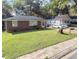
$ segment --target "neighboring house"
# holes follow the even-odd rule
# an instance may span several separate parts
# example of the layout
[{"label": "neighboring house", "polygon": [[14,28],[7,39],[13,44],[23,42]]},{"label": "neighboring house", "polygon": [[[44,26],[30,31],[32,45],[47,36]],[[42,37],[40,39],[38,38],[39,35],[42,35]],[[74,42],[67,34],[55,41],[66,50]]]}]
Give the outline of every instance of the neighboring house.
[{"label": "neighboring house", "polygon": [[3,20],[5,31],[9,32],[16,31],[24,31],[34,29],[38,29],[42,27],[42,24],[46,23],[46,20],[42,18],[34,16],[16,16],[12,17],[4,19]]},{"label": "neighboring house", "polygon": [[59,14],[58,16],[51,18],[53,19],[48,19],[47,24],[48,26],[53,27],[58,27],[56,28],[63,26],[64,27],[73,26],[77,26],[77,16],[68,16],[67,14],[65,15],[61,15]]},{"label": "neighboring house", "polygon": [[65,15],[59,15],[55,17],[55,24],[60,24],[58,25],[62,24],[69,25],[70,23],[70,18],[67,14]]},{"label": "neighboring house", "polygon": [[48,25],[49,24],[53,27],[59,27],[63,25],[64,26],[66,26],[70,24],[70,17],[67,15],[60,15],[60,14],[54,18],[53,18],[48,21]]}]

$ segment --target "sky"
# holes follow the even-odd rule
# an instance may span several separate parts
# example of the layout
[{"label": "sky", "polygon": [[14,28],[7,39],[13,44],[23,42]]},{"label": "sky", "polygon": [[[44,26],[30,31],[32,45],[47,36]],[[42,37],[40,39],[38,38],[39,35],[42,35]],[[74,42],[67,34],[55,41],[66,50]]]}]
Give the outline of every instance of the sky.
[{"label": "sky", "polygon": [[12,0],[6,0],[10,2],[10,1],[14,1]]},{"label": "sky", "polygon": [[[47,1],[49,4],[50,0],[42,0],[44,1],[45,4],[46,2]],[[8,2],[9,3],[10,3],[14,0],[7,0]]]},{"label": "sky", "polygon": [[12,4],[10,3],[14,0],[5,0],[10,4]]},{"label": "sky", "polygon": [[6,1],[11,2],[13,0],[8,0]]},{"label": "sky", "polygon": [[[50,1],[50,0],[42,0],[44,1],[43,3],[45,6],[46,2],[47,1],[48,4]],[[10,3],[14,0],[7,0],[9,4],[12,4]],[[69,0],[74,4],[75,4],[73,0]],[[40,1],[41,1],[41,0],[40,0]]]}]

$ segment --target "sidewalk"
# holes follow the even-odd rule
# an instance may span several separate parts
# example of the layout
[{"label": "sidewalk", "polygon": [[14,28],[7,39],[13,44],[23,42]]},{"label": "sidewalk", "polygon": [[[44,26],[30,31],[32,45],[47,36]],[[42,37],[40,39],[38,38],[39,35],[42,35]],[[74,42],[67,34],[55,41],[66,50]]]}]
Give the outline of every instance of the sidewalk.
[{"label": "sidewalk", "polygon": [[57,59],[61,58],[61,57],[75,49],[76,49],[76,44],[77,46],[76,39],[75,37],[74,39],[63,42],[52,46],[46,47],[48,48],[41,49],[29,54],[27,54],[23,56],[16,58],[19,59],[45,59],[46,57],[52,59]]}]

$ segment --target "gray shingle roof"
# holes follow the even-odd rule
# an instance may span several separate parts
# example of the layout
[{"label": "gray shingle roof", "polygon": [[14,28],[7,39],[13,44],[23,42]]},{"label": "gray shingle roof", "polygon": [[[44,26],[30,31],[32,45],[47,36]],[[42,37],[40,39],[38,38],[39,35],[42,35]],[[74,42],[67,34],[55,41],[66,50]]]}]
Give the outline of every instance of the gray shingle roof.
[{"label": "gray shingle roof", "polygon": [[22,21],[35,20],[46,20],[40,17],[32,16],[15,16],[13,17],[8,18],[1,20],[4,21],[12,21],[13,20]]}]

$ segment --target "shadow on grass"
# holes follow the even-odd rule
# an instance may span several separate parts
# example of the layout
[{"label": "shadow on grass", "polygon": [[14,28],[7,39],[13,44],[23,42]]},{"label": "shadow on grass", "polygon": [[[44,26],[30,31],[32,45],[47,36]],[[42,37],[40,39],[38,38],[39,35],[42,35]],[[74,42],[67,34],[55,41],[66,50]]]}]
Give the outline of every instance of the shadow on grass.
[{"label": "shadow on grass", "polygon": [[68,35],[70,34],[64,33],[62,34],[67,35]]},{"label": "shadow on grass", "polygon": [[52,29],[37,29],[33,30],[29,30],[21,31],[12,32],[13,35],[24,33],[32,32],[41,31],[50,30]]}]

